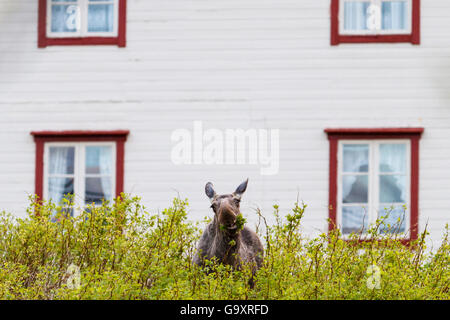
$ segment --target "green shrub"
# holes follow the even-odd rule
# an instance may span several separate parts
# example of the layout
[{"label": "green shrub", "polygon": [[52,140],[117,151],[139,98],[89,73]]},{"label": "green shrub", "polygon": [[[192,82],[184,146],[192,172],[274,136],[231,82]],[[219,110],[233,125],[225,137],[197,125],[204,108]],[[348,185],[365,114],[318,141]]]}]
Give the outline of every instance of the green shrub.
[{"label": "green shrub", "polygon": [[[70,198],[59,205],[48,202],[40,203],[33,198],[26,218],[15,218],[5,213],[0,214],[0,299],[7,299],[449,299],[449,248],[447,227],[439,249],[429,252],[425,247],[426,232],[409,247],[399,243],[393,234],[384,241],[358,242],[358,234],[351,235],[354,241],[343,241],[338,231],[323,234],[313,239],[305,239],[300,232],[300,225],[306,206],[296,203],[292,212],[282,219],[277,206],[274,207],[276,223],[270,227],[258,210],[264,229],[260,235],[265,243],[264,266],[256,273],[256,284],[253,289],[249,287],[250,267],[236,271],[210,260],[204,269],[192,264],[191,260],[204,223],[194,223],[187,220],[187,201],[174,199],[172,206],[159,214],[149,214],[141,204],[139,198],[123,195],[112,203],[105,203],[101,206],[89,208],[73,218],[65,214],[64,208],[71,205]],[[368,231],[375,237],[381,220]],[[377,281],[378,273],[371,274],[372,265],[379,273],[379,287]]]}]

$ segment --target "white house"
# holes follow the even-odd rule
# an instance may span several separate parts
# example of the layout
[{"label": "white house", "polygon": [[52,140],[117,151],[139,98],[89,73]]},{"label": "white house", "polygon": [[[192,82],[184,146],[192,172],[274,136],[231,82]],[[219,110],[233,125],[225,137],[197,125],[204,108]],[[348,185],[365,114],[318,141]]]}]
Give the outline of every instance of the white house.
[{"label": "white house", "polygon": [[[190,219],[197,220],[212,214],[203,187],[211,180],[219,193],[230,193],[248,176],[249,184],[242,203],[243,212],[251,223],[256,221],[254,208],[259,207],[268,217],[276,203],[285,214],[298,198],[309,204],[304,219],[304,234],[318,234],[336,224],[346,233],[359,229],[384,212],[384,207],[395,206],[390,217],[402,219],[401,229],[409,240],[428,224],[433,246],[437,245],[449,219],[450,201],[450,50],[450,2],[444,0],[119,0],[0,0],[0,208],[24,217],[30,194],[36,193],[45,198],[59,199],[63,193],[74,193],[78,205],[111,197],[122,191],[141,196],[149,211],[163,210],[177,194],[190,200]],[[267,144],[237,146],[237,151],[248,150],[249,154],[240,160],[226,160],[231,150],[219,141],[228,132],[243,133],[249,137],[263,133],[276,138]],[[174,148],[193,146],[180,158],[174,159]],[[214,139],[215,156],[206,159],[205,150]],[[262,161],[261,150],[264,146],[269,162]],[[263,174],[262,167],[271,165],[274,171]]]}]

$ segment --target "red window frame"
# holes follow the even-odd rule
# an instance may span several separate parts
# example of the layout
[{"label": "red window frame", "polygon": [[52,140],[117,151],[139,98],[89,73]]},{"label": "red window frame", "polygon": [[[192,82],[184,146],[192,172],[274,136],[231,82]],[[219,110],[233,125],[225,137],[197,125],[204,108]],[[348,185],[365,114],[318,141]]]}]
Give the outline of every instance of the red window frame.
[{"label": "red window frame", "polygon": [[420,0],[412,0],[412,17],[411,34],[397,34],[381,35],[341,35],[339,32],[339,8],[340,0],[331,0],[331,45],[337,45],[341,43],[398,43],[402,42],[411,43],[416,45],[420,45]]},{"label": "red window frame", "polygon": [[335,229],[337,225],[338,165],[338,148],[339,140],[365,140],[388,139],[406,139],[410,140],[411,146],[410,199],[410,237],[401,241],[407,243],[418,239],[419,195],[419,141],[425,128],[328,128],[323,131],[328,135],[329,145],[329,232]]},{"label": "red window frame", "polygon": [[39,199],[43,199],[44,169],[44,147],[46,142],[66,142],[107,141],[116,143],[116,184],[115,197],[119,196],[122,191],[123,193],[124,181],[124,145],[129,133],[129,130],[117,130],[113,131],[33,131],[30,133],[34,138],[36,145],[35,172],[35,193]]},{"label": "red window frame", "polygon": [[126,47],[126,0],[118,0],[118,9],[119,13],[118,18],[118,33],[116,37],[75,37],[53,38],[47,37],[47,0],[38,0],[38,47],[43,48],[54,45],[116,45],[119,47]]}]

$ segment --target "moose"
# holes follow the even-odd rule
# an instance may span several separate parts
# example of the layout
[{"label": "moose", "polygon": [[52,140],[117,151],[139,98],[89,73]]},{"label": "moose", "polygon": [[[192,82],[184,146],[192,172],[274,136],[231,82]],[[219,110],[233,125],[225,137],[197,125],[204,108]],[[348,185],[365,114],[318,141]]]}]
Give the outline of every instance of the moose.
[{"label": "moose", "polygon": [[[215,257],[221,263],[231,265],[234,270],[239,270],[243,264],[247,263],[251,264],[253,274],[260,268],[262,264],[264,251],[263,246],[257,234],[253,231],[243,224],[240,212],[240,202],[242,195],[247,189],[248,179],[240,184],[232,194],[218,195],[215,191],[211,182],[208,182],[205,187],[205,192],[211,202],[211,207],[214,212],[214,218],[206,227],[198,243],[197,253],[194,257],[193,262],[202,267],[206,259],[209,260]],[[253,288],[253,276],[249,283]]]}]

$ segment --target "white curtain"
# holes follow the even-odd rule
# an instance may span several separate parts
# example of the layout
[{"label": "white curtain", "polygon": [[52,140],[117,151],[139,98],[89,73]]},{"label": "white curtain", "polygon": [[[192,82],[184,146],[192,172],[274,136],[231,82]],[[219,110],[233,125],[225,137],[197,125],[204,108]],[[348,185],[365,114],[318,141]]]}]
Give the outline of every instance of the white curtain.
[{"label": "white curtain", "polygon": [[73,2],[73,4],[57,3],[59,2],[53,1],[51,8],[51,32],[77,32],[80,28],[80,8],[76,2]]},{"label": "white curtain", "polygon": [[[379,166],[380,176],[380,202],[387,203],[397,202],[397,203],[406,201],[407,196],[406,183],[407,163],[406,144],[380,144],[379,148],[380,160]],[[397,173],[394,175],[390,174],[386,175],[382,173]]]},{"label": "white curtain", "polygon": [[68,179],[63,177],[51,177],[51,175],[56,174],[71,174],[74,172],[69,172],[68,167],[71,154],[73,154],[73,147],[50,147],[49,172],[50,175],[49,180],[49,198],[53,200],[54,202],[59,203],[62,199],[66,190],[65,185]]},{"label": "white curtain", "polygon": [[369,0],[368,2],[344,2],[344,30],[367,30],[367,10],[370,4]]},{"label": "white curtain", "polygon": [[406,155],[406,144],[380,144],[380,150],[379,148],[380,158],[380,166],[379,170],[383,173],[387,172],[400,173],[406,173],[407,158]]},{"label": "white curtain", "polygon": [[114,27],[114,1],[107,1],[111,4],[96,4],[95,2],[91,2],[88,7],[88,32],[112,32]]},{"label": "white curtain", "polygon": [[345,144],[343,147],[343,166],[344,172],[368,172],[369,144]]},{"label": "white curtain", "polygon": [[[381,28],[384,30],[403,30],[408,28],[408,2],[404,0],[402,1],[381,1]],[[367,11],[371,3],[370,1],[363,2],[359,1],[346,1],[344,4],[344,30],[351,30],[355,31],[360,30],[367,30],[368,28],[367,23],[368,15]]]},{"label": "white curtain", "polygon": [[110,200],[112,197],[112,183],[111,179],[112,175],[112,147],[99,147],[99,165],[101,177],[101,183],[104,196],[105,200]]},{"label": "white curtain", "polygon": [[407,1],[389,1],[382,3],[382,30],[403,30],[407,28]]}]

